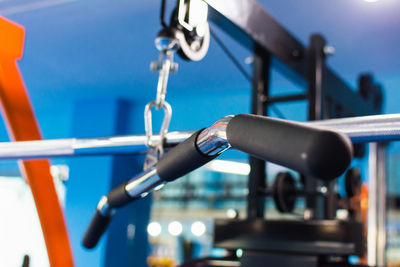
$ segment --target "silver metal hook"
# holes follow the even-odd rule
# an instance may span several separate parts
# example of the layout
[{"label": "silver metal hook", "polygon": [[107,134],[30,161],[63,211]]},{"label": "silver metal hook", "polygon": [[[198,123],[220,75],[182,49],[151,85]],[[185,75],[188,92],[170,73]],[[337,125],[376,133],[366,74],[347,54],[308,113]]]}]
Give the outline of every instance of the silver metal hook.
[{"label": "silver metal hook", "polygon": [[[171,119],[172,113],[172,109],[168,102],[165,101],[168,79],[170,73],[176,73],[179,64],[173,62],[174,53],[178,48],[179,44],[177,39],[166,32],[161,31],[155,41],[156,46],[160,51],[159,60],[151,63],[150,67],[152,71],[159,71],[159,76],[157,86],[157,92],[156,99],[148,103],[145,107],[144,114],[146,137],[146,144],[151,150],[147,153],[144,168],[146,169],[156,164],[159,158],[163,155],[164,151],[163,145]],[[155,142],[152,140],[153,134],[152,109],[154,106],[156,110],[164,109],[164,116],[160,131],[160,139]]]},{"label": "silver metal hook", "polygon": [[157,109],[161,109],[165,100],[167,86],[169,74],[171,67],[171,60],[167,59],[162,62],[162,66],[160,71],[159,72],[159,77],[157,85],[156,107]]},{"label": "silver metal hook", "polygon": [[153,134],[152,127],[152,113],[151,109],[155,106],[157,106],[157,105],[156,101],[150,101],[145,107],[144,116],[145,120],[146,142],[148,146],[152,148],[161,147],[161,151],[162,150],[163,142],[164,139],[166,134],[167,134],[172,115],[172,109],[168,102],[164,101],[161,106],[164,111],[164,116],[160,131],[160,141],[155,144],[153,143],[152,138]]},{"label": "silver metal hook", "polygon": [[161,109],[167,92],[167,85],[170,72],[175,74],[178,68],[178,64],[173,61],[173,55],[174,57],[173,51],[164,51],[160,53],[160,59],[156,62],[152,62],[151,67],[152,71],[159,71],[159,76],[157,85],[156,106],[157,110]]}]

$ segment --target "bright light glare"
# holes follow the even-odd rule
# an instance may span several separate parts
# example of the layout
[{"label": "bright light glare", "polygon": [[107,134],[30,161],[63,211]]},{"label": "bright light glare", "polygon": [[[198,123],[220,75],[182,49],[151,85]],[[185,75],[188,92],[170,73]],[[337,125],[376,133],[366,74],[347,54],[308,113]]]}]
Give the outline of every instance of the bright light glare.
[{"label": "bright light glare", "polygon": [[200,236],[204,235],[206,231],[206,227],[204,223],[199,221],[197,221],[193,223],[191,227],[191,232],[196,236]]},{"label": "bright light glare", "polygon": [[237,217],[238,213],[236,210],[232,209],[228,209],[227,212],[227,217],[231,219],[233,219]]},{"label": "bright light glare", "polygon": [[378,2],[380,0],[364,0],[364,1],[372,3],[373,2]]},{"label": "bright light glare", "polygon": [[163,188],[165,184],[161,184],[159,185],[153,189],[155,190],[153,191],[157,191]]},{"label": "bright light glare", "polygon": [[153,237],[156,237],[160,235],[162,230],[161,225],[157,222],[152,222],[148,225],[147,230],[148,234]]},{"label": "bright light glare", "polygon": [[176,236],[180,235],[182,232],[183,228],[181,223],[177,221],[175,221],[171,222],[168,226],[168,230],[171,235]]},{"label": "bright light glare", "polygon": [[30,258],[30,266],[50,266],[48,261],[45,244],[31,191],[26,182],[21,177],[0,177],[0,213],[3,217],[0,221],[0,266],[21,266],[25,254],[29,254]]},{"label": "bright light glare", "polygon": [[236,255],[239,259],[240,258],[243,256],[243,250],[240,248],[236,250]]},{"label": "bright light glare", "polygon": [[189,13],[189,24],[193,26],[194,27],[196,27],[203,24],[207,21],[208,11],[208,5],[204,2],[200,0],[193,0],[190,2]]},{"label": "bright light glare", "polygon": [[212,161],[205,166],[210,170],[218,172],[230,173],[234,174],[247,175],[250,173],[250,168],[249,164],[232,161],[222,160],[214,160]]}]

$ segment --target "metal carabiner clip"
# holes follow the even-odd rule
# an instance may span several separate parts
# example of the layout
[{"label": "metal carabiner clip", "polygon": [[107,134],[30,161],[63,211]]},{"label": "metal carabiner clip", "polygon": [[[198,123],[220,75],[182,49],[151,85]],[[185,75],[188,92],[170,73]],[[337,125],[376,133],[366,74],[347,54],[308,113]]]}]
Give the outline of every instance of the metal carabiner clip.
[{"label": "metal carabiner clip", "polygon": [[171,120],[172,113],[172,109],[168,102],[164,101],[161,106],[164,111],[164,116],[160,131],[160,139],[157,143],[153,143],[152,136],[153,138],[152,125],[152,111],[151,111],[153,107],[157,106],[157,105],[156,101],[150,101],[145,107],[144,116],[145,120],[146,142],[147,146],[148,146],[154,149],[157,148],[161,149],[160,150],[161,155],[162,154],[163,148],[163,144],[166,133],[167,135],[169,125]]}]

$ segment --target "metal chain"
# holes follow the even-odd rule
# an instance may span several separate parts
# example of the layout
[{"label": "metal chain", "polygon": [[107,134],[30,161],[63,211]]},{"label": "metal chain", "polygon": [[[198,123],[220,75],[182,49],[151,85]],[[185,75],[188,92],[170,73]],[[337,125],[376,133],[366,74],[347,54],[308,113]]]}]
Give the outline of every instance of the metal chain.
[{"label": "metal chain", "polygon": [[167,85],[170,72],[172,73],[176,73],[178,64],[173,62],[173,52],[171,51],[166,51],[168,52],[164,52],[160,53],[160,56],[159,61],[153,62],[151,64],[151,69],[154,71],[158,71],[159,73],[159,77],[157,85],[156,106],[157,110],[161,109],[165,100]]},{"label": "metal chain", "polygon": [[[146,137],[146,144],[151,150],[147,153],[144,168],[146,169],[156,164],[159,158],[163,155],[164,151],[163,145],[172,116],[172,109],[169,103],[165,100],[166,96],[168,79],[170,73],[175,73],[177,70],[178,64],[173,62],[174,50],[168,50],[162,50],[159,57],[159,60],[151,63],[150,67],[152,71],[159,71],[159,76],[157,86],[157,92],[156,99],[148,103],[145,107],[144,114]],[[164,115],[160,130],[160,139],[154,142],[153,138],[152,111],[153,107],[157,110],[163,109]]]}]

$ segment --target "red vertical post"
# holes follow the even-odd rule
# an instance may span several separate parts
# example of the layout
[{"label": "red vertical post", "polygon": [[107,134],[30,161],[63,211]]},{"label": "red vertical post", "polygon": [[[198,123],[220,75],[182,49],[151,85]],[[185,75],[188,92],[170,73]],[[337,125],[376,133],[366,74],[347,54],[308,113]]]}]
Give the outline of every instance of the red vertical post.
[{"label": "red vertical post", "polygon": [[[7,127],[10,138],[15,141],[37,140],[41,139],[41,133],[19,70],[16,61],[22,58],[25,32],[24,28],[4,18],[0,17],[0,100],[3,117]],[[69,267],[73,266],[73,259],[62,209],[60,205],[53,180],[50,171],[50,164],[48,160],[26,160],[18,162],[23,176],[30,186],[36,206],[48,254],[50,265],[57,267]]]}]

